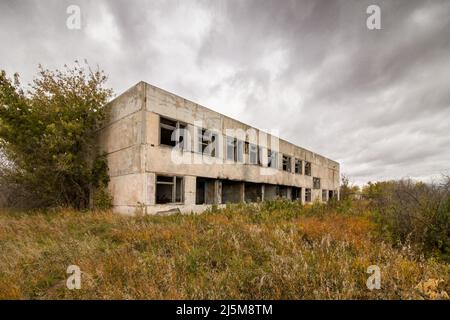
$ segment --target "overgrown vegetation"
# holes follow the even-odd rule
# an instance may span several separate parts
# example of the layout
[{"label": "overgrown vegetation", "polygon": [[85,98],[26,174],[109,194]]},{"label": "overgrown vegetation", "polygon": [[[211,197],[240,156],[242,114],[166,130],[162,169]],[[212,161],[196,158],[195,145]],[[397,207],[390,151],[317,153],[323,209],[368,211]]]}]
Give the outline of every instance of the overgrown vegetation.
[{"label": "overgrown vegetation", "polygon": [[[410,243],[411,238],[401,245],[391,242],[377,219],[379,213],[372,210],[370,201],[360,200],[303,206],[299,203],[280,200],[257,204],[235,205],[197,215],[149,216],[126,217],[106,212],[94,212],[88,215],[72,210],[28,213],[5,211],[0,213],[0,298],[42,298],[159,299],[409,299],[448,299],[450,272],[448,263],[424,252]],[[82,272],[81,290],[67,290],[66,285],[68,265],[78,265]],[[366,287],[369,265],[378,265],[381,271],[381,290],[371,290]]]},{"label": "overgrown vegetation", "polygon": [[108,198],[105,189],[108,182],[106,159],[98,154],[95,144],[95,134],[105,117],[105,105],[113,91],[104,87],[107,79],[103,71],[90,69],[89,65],[80,65],[77,61],[75,66],[53,71],[39,67],[38,75],[26,91],[20,84],[19,75],[15,74],[13,79],[8,78],[4,70],[0,73],[0,189],[4,205],[16,207],[54,207],[59,206],[79,208],[88,208],[91,194],[95,194],[94,199],[100,199],[99,206],[108,207]]},{"label": "overgrown vegetation", "polygon": [[369,183],[362,191],[363,198],[367,199],[370,207],[378,223],[393,243],[401,245],[408,242],[416,246],[418,250],[429,256],[433,256],[450,261],[450,178],[445,176],[441,183],[434,183],[428,184],[407,180]]}]

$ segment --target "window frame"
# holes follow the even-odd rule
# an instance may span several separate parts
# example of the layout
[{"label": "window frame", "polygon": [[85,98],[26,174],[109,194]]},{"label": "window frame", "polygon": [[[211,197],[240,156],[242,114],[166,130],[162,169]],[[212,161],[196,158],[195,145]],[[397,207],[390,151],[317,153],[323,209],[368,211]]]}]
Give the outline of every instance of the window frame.
[{"label": "window frame", "polygon": [[[301,159],[295,158],[294,159],[294,173],[297,174],[303,174],[303,161]],[[298,170],[297,171],[297,166],[300,169]],[[299,166],[296,165],[298,164]]]},{"label": "window frame", "polygon": [[305,161],[305,175],[308,176],[312,176],[312,166],[311,162],[307,161]]},{"label": "window frame", "polygon": [[[282,156],[282,171],[288,172],[291,173],[292,171],[292,157],[288,155],[284,154]],[[285,166],[286,164],[286,168],[285,170]]]},{"label": "window frame", "polygon": [[[257,144],[251,143],[249,143],[248,150],[249,160],[249,164],[256,165],[260,164],[259,163],[258,158],[258,148]],[[252,154],[254,155],[255,161],[252,161]]]},{"label": "window frame", "polygon": [[[155,181],[155,204],[161,205],[164,204],[184,204],[184,200],[185,180],[183,176],[173,175],[160,174],[156,174]],[[170,185],[172,189],[171,201],[169,202],[158,202],[158,185]],[[172,178],[172,181],[158,181],[159,177]],[[177,195],[177,191],[179,185],[180,191],[180,199],[178,202]]]},{"label": "window frame", "polygon": [[313,177],[313,189],[317,190],[320,189],[321,189],[321,179],[318,177]]},{"label": "window frame", "polygon": [[[272,149],[267,149],[267,161],[268,159],[267,166],[269,168],[278,169],[278,152],[274,151],[270,150]],[[273,161],[274,160],[276,161]]]},{"label": "window frame", "polygon": [[[187,142],[184,134],[180,134],[180,129],[186,130],[187,124],[183,122],[163,116],[159,115],[159,146],[166,146],[174,148],[178,145],[182,151],[183,150],[186,149],[186,144]],[[176,129],[176,139],[177,140],[173,141],[174,145],[170,144],[162,143],[162,136],[161,131],[162,129],[169,130],[171,130],[171,137],[173,133]],[[160,120],[167,120],[168,122],[172,122],[176,125],[175,126],[165,123],[164,123]],[[183,137],[182,144],[180,144],[180,138]]]}]

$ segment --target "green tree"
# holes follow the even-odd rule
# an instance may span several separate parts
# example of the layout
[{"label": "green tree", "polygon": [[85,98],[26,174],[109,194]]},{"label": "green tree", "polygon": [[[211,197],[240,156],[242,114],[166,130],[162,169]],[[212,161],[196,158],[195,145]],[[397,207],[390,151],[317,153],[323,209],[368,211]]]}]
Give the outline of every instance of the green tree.
[{"label": "green tree", "polygon": [[86,62],[83,66],[75,60],[75,65],[69,68],[66,64],[62,70],[48,70],[39,65],[38,74],[26,90],[21,85],[18,74],[14,74],[13,79],[8,78],[5,71],[0,72],[0,154],[1,161],[0,180],[2,191],[8,192],[8,201],[14,205],[24,207],[37,207],[70,206],[77,208],[87,208],[95,189],[103,192],[108,182],[106,157],[99,155],[95,144],[96,134],[106,116],[105,105],[112,95],[112,90],[105,87],[106,75],[99,69],[93,71]]}]

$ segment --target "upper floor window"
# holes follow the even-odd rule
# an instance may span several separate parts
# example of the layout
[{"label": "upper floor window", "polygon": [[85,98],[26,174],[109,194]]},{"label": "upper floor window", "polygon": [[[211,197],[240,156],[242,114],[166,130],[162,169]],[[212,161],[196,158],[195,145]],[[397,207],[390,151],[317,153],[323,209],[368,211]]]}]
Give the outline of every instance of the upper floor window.
[{"label": "upper floor window", "polygon": [[226,138],[227,142],[227,149],[226,147],[227,153],[227,160],[235,161],[242,163],[244,162],[244,141],[237,139],[233,137],[228,137]]},{"label": "upper floor window", "polygon": [[278,153],[269,149],[268,152],[268,167],[273,168],[278,168]]},{"label": "upper floor window", "polygon": [[283,164],[282,170],[283,168],[283,171],[291,172],[291,157],[286,155],[283,155],[282,162],[283,160],[282,166]]},{"label": "upper floor window", "polygon": [[196,149],[197,147],[197,152],[200,153],[208,155],[213,157],[217,157],[219,156],[218,143],[218,134],[205,129],[199,128],[198,127],[197,140],[198,138]]},{"label": "upper floor window", "polygon": [[314,177],[313,178],[313,187],[314,189],[318,189],[322,188],[320,186],[320,178]]},{"label": "upper floor window", "polygon": [[186,125],[184,123],[166,118],[160,117],[160,145],[166,145],[174,147],[177,146],[183,148],[185,147],[185,143],[184,138]]},{"label": "upper floor window", "polygon": [[227,160],[235,161],[235,138],[231,137],[226,137],[226,154]]},{"label": "upper floor window", "polygon": [[244,141],[236,139],[236,161],[240,163],[243,163],[244,161]]},{"label": "upper floor window", "polygon": [[295,173],[298,174],[302,174],[302,160],[298,159],[295,159]]},{"label": "upper floor window", "polygon": [[252,164],[258,164],[258,148],[256,144],[249,143],[249,163]]},{"label": "upper floor window", "polygon": [[311,176],[311,163],[306,161],[305,162],[305,175]]}]

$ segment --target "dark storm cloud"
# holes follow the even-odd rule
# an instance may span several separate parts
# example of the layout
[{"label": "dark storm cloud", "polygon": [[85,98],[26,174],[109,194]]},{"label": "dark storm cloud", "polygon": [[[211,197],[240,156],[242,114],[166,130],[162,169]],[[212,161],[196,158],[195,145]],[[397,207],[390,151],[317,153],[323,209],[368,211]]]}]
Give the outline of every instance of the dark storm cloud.
[{"label": "dark storm cloud", "polygon": [[[216,1],[23,1],[1,1],[0,6],[0,40],[4,47],[0,54],[1,67],[9,72],[18,71],[29,81],[38,62],[50,67],[58,67],[75,59],[87,58],[91,64],[98,64],[109,73],[111,85],[119,92],[139,81],[144,80],[263,129],[278,129],[282,137],[341,162],[342,170],[359,183],[379,179],[409,177],[426,178],[450,170],[450,58],[450,1],[294,1],[238,0]],[[82,30],[75,31],[65,28],[66,9],[69,4],[79,5],[82,12]],[[374,3],[381,7],[381,30],[371,31],[366,28],[366,7]]]}]

